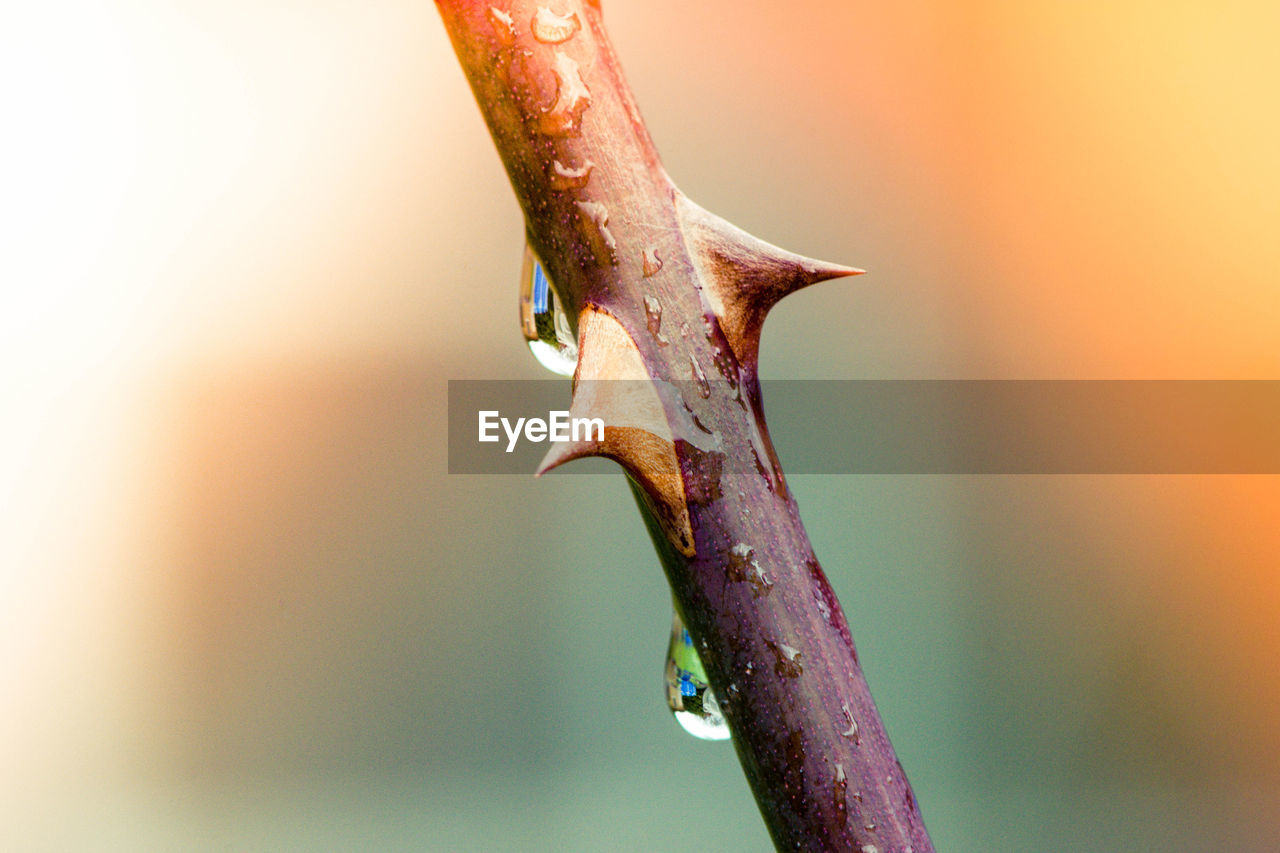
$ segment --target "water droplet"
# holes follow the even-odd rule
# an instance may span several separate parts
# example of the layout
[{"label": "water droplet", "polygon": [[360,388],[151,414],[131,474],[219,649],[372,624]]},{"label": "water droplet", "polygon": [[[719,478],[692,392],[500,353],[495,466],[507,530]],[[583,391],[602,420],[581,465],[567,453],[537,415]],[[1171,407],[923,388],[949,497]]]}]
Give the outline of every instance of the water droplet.
[{"label": "water droplet", "polygon": [[649,247],[644,250],[642,257],[642,274],[644,278],[648,278],[654,275],[661,270],[663,263],[662,259],[656,254],[656,248]]},{"label": "water droplet", "polygon": [[775,654],[775,664],[774,671],[777,676],[795,678],[803,674],[802,655],[801,651],[784,643],[776,643],[766,640],[766,643]]},{"label": "water droplet", "polygon": [[616,250],[616,241],[608,227],[609,215],[607,208],[604,204],[594,201],[576,201],[575,203],[580,215],[579,220],[580,230],[590,246],[599,264],[615,265],[617,261]]},{"label": "water droplet", "polygon": [[[868,822],[864,824],[864,829],[869,832],[872,832],[876,830],[877,826],[874,822]],[[872,845],[866,845],[869,846],[874,846]],[[864,848],[865,851],[865,845]]]},{"label": "water droplet", "polygon": [[[665,380],[653,380],[663,399],[680,401],[678,407],[672,406],[669,410],[671,417],[669,421],[673,439],[688,443],[698,450],[711,454],[722,454],[724,449],[720,436],[708,428],[698,419],[689,403],[684,390]],[[705,459],[703,463],[721,468],[723,463],[722,459]],[[664,337],[658,342],[663,346],[668,344]]]},{"label": "water droplet", "polygon": [[549,182],[551,187],[556,190],[563,190],[581,188],[588,184],[594,164],[586,160],[583,165],[575,169],[566,166],[559,161],[553,159],[551,171],[549,175]]},{"label": "water droplet", "polygon": [[590,91],[582,79],[578,63],[560,50],[556,50],[552,62],[552,70],[557,80],[557,92],[555,100],[551,106],[545,109],[539,118],[539,128],[542,133],[554,136],[579,135],[581,128],[582,113],[590,106],[591,98]]},{"label": "water droplet", "polygon": [[769,595],[772,591],[773,583],[759,565],[755,557],[755,550],[740,541],[730,549],[726,569],[726,574],[729,580],[737,582],[749,582],[752,588],[753,598],[758,599]]},{"label": "water droplet", "polygon": [[709,398],[711,394],[711,390],[707,379],[702,369],[692,354],[689,356],[692,369],[692,378],[696,382],[700,396],[705,399]]},{"label": "water droplet", "polygon": [[539,7],[532,20],[531,28],[535,38],[542,43],[551,44],[558,44],[568,40],[581,28],[576,13],[571,13],[567,16],[561,16],[544,7]]},{"label": "water droplet", "polygon": [[679,617],[673,612],[672,630],[665,670],[667,703],[677,722],[689,733],[703,740],[725,740],[731,737],[727,723],[707,680],[706,674],[691,637]]},{"label": "water droplet", "polygon": [[487,12],[488,19],[495,34],[503,46],[509,46],[514,43],[516,36],[516,28],[512,17],[506,12],[495,7],[490,7]]},{"label": "water droplet", "polygon": [[[878,848],[873,844],[864,844],[860,849],[861,853],[879,853]],[[874,829],[874,825],[873,825],[867,829],[870,830]]]},{"label": "water droplet", "polygon": [[745,667],[745,671],[748,676],[752,675],[754,671],[754,663],[749,661]]},{"label": "water droplet", "polygon": [[[691,435],[689,430],[682,430],[679,437],[683,438],[703,450],[714,449],[723,449],[718,435],[703,422],[700,416],[689,403],[685,394],[679,392],[677,395],[681,404],[681,411],[686,415],[685,421],[692,424],[697,433]],[[707,435],[715,440],[708,446],[707,442],[697,440]],[[665,338],[662,343],[666,345]]]},{"label": "water droplet", "polygon": [[661,332],[661,325],[662,307],[660,301],[652,295],[645,295],[644,300],[648,330],[660,346],[666,346],[670,343]]},{"label": "water droplet", "polygon": [[860,743],[859,727],[852,712],[849,707],[848,703],[842,703],[842,710],[848,719],[849,725],[848,729],[842,732],[842,736],[854,738],[855,743]]},{"label": "water droplet", "polygon": [[555,373],[571,377],[576,369],[578,352],[576,340],[570,327],[568,317],[554,287],[532,247],[526,244],[520,287],[520,318],[522,331],[532,353],[540,364]]}]

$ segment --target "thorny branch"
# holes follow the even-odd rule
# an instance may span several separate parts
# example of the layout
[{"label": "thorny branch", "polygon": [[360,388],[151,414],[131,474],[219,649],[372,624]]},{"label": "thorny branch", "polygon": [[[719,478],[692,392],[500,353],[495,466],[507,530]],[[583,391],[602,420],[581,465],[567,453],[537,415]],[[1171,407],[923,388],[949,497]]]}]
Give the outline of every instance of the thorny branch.
[{"label": "thorny branch", "polygon": [[758,340],[767,311],[783,296],[810,284],[860,271],[801,257],[754,238],[685,198],[664,172],[605,33],[598,2],[558,0],[549,6],[527,0],[437,0],[438,7],[524,212],[530,244],[544,263],[576,325],[579,353],[571,414],[605,419],[604,439],[554,445],[539,472],[588,454],[614,458],[626,471],[672,588],[678,610],[694,639],[731,729],[738,756],[778,849],[924,852],[933,850],[915,800],[869,693],[844,616],[809,543],[765,427],[757,374]]}]

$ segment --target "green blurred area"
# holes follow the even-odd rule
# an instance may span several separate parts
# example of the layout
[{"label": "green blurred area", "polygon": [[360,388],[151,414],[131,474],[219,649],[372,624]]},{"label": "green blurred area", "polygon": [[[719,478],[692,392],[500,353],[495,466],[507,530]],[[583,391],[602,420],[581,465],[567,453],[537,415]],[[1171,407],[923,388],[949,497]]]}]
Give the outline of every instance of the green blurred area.
[{"label": "green blurred area", "polygon": [[[664,705],[662,669],[669,628],[669,593],[621,476],[460,476],[444,473],[445,383],[434,373],[386,368],[315,377],[287,374],[191,389],[174,481],[189,484],[174,516],[183,550],[153,581],[163,590],[141,664],[155,670],[139,800],[101,820],[62,827],[92,832],[87,847],[117,832],[121,847],[228,849],[653,850],[700,842],[731,849],[768,850],[767,838],[730,745],[697,741],[680,730]],[[1158,633],[1150,616],[1172,602],[1132,600],[1102,580],[1113,562],[1167,560],[1165,521],[1138,513],[1100,524],[1091,505],[1121,499],[1135,508],[1171,489],[1195,489],[1197,478],[948,477],[810,476],[791,480],[815,547],[846,610],[875,695],[940,850],[1050,850],[1089,828],[1091,849],[1265,849],[1274,827],[1275,768],[1228,732],[1216,731],[1198,674],[1176,660],[1178,642]]]}]

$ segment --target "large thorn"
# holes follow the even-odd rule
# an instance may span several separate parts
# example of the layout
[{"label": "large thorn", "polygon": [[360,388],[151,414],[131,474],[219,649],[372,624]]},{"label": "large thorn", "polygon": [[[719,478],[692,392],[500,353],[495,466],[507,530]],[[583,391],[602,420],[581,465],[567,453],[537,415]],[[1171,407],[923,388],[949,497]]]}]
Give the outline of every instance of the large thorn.
[{"label": "large thorn", "polygon": [[677,192],[676,201],[684,237],[705,295],[739,361],[754,362],[758,351],[760,333],[767,311],[787,294],[825,280],[862,274],[865,270],[817,260],[789,252],[754,236],[701,207]]},{"label": "large thorn", "polygon": [[603,438],[595,430],[577,441],[554,443],[535,472],[539,476],[571,460],[588,456],[602,456],[616,460],[636,480],[671,542],[686,557],[695,553],[684,487],[671,430],[662,403],[633,339],[613,316],[597,306],[587,305],[579,316],[580,354],[569,417],[599,419],[604,423]]}]

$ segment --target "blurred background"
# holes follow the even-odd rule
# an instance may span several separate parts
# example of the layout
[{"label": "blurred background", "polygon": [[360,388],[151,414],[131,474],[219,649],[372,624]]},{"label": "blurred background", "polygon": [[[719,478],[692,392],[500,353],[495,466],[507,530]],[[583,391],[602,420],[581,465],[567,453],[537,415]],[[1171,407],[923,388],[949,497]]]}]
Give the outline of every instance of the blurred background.
[{"label": "blurred background", "polygon": [[[446,380],[542,377],[516,326],[522,226],[512,193],[431,2],[56,2],[8,10],[0,41],[3,316],[0,379],[0,835],[13,850],[263,849],[548,850],[769,849],[768,840],[730,746],[688,738],[665,711],[661,676],[670,612],[665,583],[621,477],[448,476],[446,472]],[[605,0],[606,22],[669,171],[692,199],[787,249],[868,268],[870,275],[798,293],[772,313],[761,357],[766,378],[1280,378],[1280,115],[1274,104],[1280,7],[1268,2],[904,3]],[[813,542],[847,611],[873,689],[940,851],[1273,849],[1280,824],[1280,484],[1275,477],[842,477],[792,479]]]}]

